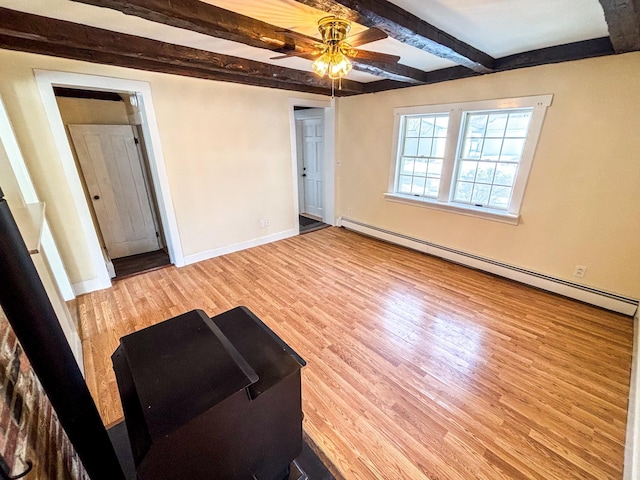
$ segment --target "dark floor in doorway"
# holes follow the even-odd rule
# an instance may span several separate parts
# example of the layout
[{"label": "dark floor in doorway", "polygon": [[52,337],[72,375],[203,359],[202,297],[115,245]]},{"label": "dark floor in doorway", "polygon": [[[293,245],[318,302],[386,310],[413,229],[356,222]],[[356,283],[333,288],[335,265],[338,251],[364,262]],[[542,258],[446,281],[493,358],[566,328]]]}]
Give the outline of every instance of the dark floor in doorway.
[{"label": "dark floor in doorway", "polygon": [[307,233],[320,229],[328,227],[329,225],[319,220],[301,215],[299,215],[300,234]]},{"label": "dark floor in doorway", "polygon": [[115,279],[120,279],[159,268],[172,264],[168,254],[164,249],[159,250],[120,258],[112,259],[116,275]]}]

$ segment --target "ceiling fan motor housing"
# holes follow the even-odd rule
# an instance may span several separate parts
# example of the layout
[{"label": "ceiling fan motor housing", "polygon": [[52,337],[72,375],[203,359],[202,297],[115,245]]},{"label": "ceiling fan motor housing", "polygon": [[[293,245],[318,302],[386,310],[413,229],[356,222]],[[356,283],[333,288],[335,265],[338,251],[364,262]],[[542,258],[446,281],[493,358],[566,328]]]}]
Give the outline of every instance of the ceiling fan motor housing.
[{"label": "ceiling fan motor housing", "polygon": [[323,42],[326,44],[338,44],[344,41],[351,27],[350,21],[333,16],[327,16],[318,21],[318,28],[322,36]]}]

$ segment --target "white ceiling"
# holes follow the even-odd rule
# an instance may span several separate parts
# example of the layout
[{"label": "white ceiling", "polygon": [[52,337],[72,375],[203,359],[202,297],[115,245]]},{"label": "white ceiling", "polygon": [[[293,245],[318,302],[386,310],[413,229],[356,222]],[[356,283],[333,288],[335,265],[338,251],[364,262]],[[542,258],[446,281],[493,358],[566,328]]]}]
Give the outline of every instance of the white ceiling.
[{"label": "white ceiling", "polygon": [[[602,8],[597,0],[390,0],[395,4],[459,39],[495,58],[556,45],[608,36],[607,26]],[[28,13],[40,15],[176,44],[311,72],[311,61],[299,58],[272,60],[274,52],[220,39],[126,15],[117,11],[73,2],[69,0],[0,0],[0,6]],[[317,20],[327,14],[291,0],[203,0],[208,3],[249,16],[274,25],[318,37]],[[390,38],[368,44],[362,48],[401,56],[400,63],[426,71],[438,70],[455,64]],[[353,70],[347,78],[362,82],[376,81],[378,77]],[[350,33],[357,33],[365,28],[354,24]]]}]

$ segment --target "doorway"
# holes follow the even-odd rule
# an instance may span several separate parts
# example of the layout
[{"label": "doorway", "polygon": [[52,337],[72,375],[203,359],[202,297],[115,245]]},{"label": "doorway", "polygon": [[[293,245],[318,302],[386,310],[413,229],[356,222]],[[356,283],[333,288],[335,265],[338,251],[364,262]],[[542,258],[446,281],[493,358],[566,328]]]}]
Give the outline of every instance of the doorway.
[{"label": "doorway", "polygon": [[324,221],[326,217],[325,202],[326,181],[325,177],[326,147],[325,137],[326,129],[324,108],[302,107],[294,107],[298,190],[299,233],[305,233],[329,226]]},{"label": "doorway", "polygon": [[149,163],[142,147],[145,143],[140,124],[138,103],[134,93],[121,93],[54,87],[58,109],[64,125],[86,199],[110,276],[117,279],[170,264],[155,198]]}]

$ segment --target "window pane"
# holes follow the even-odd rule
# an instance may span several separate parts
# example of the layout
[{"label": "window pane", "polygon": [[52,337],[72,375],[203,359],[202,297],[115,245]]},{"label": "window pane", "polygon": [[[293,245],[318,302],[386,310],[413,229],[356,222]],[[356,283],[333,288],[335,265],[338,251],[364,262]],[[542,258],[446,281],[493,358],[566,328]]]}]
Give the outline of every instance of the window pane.
[{"label": "window pane", "polygon": [[424,177],[414,177],[411,192],[414,195],[421,195],[424,193],[426,180]]},{"label": "window pane", "polygon": [[438,116],[436,119],[436,124],[435,135],[433,136],[442,137],[446,137],[447,135],[448,123],[449,119],[448,115],[444,116]]},{"label": "window pane", "polygon": [[514,164],[510,164],[498,163],[496,169],[495,177],[493,183],[499,185],[511,186],[513,185],[517,169],[517,166]]},{"label": "window pane", "polygon": [[409,176],[401,175],[399,179],[398,190],[399,193],[411,194],[412,178],[413,177]]},{"label": "window pane", "polygon": [[492,189],[489,202],[489,205],[494,208],[503,209],[507,209],[510,199],[512,189],[508,187],[502,187],[494,186]]},{"label": "window pane", "polygon": [[458,178],[462,180],[474,181],[478,164],[478,162],[470,161],[463,161],[461,164],[459,173]]},{"label": "window pane", "polygon": [[464,203],[469,203],[471,200],[471,196],[473,188],[473,183],[463,182],[457,182],[456,189],[454,199],[456,201]]},{"label": "window pane", "polygon": [[505,136],[510,137],[526,137],[532,111],[513,112],[509,114],[509,120],[508,118],[507,128]]},{"label": "window pane", "polygon": [[426,188],[425,195],[431,197],[437,197],[439,189],[440,179],[428,178],[426,184]]},{"label": "window pane", "polygon": [[484,114],[468,114],[466,124],[467,122],[467,128],[466,137],[485,137],[485,132],[486,126],[488,119],[488,115]]},{"label": "window pane", "polygon": [[406,132],[405,137],[419,137],[420,122],[420,118],[410,117],[406,121]]},{"label": "window pane", "polygon": [[491,189],[491,185],[479,184],[475,184],[474,186],[472,198],[472,203],[477,205],[481,205],[483,206],[489,204],[489,197]]},{"label": "window pane", "polygon": [[419,142],[418,155],[427,157],[431,155],[432,139],[433,138],[421,138]]},{"label": "window pane", "polygon": [[422,121],[420,131],[420,137],[434,137],[434,131],[435,119],[432,115],[431,117],[422,118]]},{"label": "window pane", "polygon": [[431,177],[440,177],[442,169],[443,160],[439,159],[432,159],[429,161],[428,174]]},{"label": "window pane", "polygon": [[415,161],[414,175],[419,176],[426,176],[427,170],[428,160],[423,158],[416,158]]},{"label": "window pane", "polygon": [[521,157],[525,141],[523,137],[522,139],[505,139],[504,142],[500,158],[500,160],[507,161],[519,162]]},{"label": "window pane", "polygon": [[418,143],[419,140],[416,138],[407,138],[405,141],[404,146],[404,150],[403,155],[406,156],[415,156],[417,155]]},{"label": "window pane", "polygon": [[480,162],[478,165],[476,178],[475,180],[476,182],[487,183],[492,184],[495,170],[495,164],[492,162]]},{"label": "window pane", "polygon": [[509,115],[506,113],[491,113],[489,117],[487,125],[486,134],[487,137],[497,137],[502,138],[504,135],[507,122]]},{"label": "window pane", "polygon": [[471,138],[467,138],[464,143],[462,158],[469,159],[479,159],[482,151],[483,143],[484,143],[482,139]]},{"label": "window pane", "polygon": [[446,138],[437,138],[433,140],[432,156],[441,158],[444,157],[444,153],[446,144]]},{"label": "window pane", "polygon": [[489,160],[498,160],[500,155],[500,151],[502,146],[502,139],[485,139],[481,158],[484,160],[488,159]]},{"label": "window pane", "polygon": [[414,165],[414,159],[410,157],[408,158],[403,157],[401,160],[401,166],[400,173],[402,174],[406,174],[410,175],[413,173]]}]

